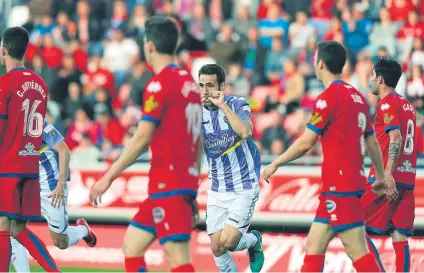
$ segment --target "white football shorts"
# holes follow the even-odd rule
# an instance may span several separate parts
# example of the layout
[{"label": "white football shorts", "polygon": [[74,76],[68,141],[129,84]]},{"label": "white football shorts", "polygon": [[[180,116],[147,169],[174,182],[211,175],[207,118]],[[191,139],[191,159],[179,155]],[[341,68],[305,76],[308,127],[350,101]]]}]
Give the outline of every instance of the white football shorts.
[{"label": "white football shorts", "polygon": [[206,216],[207,231],[208,235],[212,234],[223,229],[225,224],[231,225],[237,229],[243,234],[246,233],[251,223],[256,202],[259,197],[259,189],[254,189],[250,190],[245,190],[242,192],[220,192],[208,191],[208,198]]},{"label": "white football shorts", "polygon": [[61,234],[67,234],[68,220],[67,202],[68,194],[68,186],[66,183],[65,196],[65,205],[58,207],[54,208],[52,205],[52,198],[48,196],[51,196],[52,191],[40,191],[41,199],[41,214],[46,220],[48,224],[50,230],[56,233]]}]

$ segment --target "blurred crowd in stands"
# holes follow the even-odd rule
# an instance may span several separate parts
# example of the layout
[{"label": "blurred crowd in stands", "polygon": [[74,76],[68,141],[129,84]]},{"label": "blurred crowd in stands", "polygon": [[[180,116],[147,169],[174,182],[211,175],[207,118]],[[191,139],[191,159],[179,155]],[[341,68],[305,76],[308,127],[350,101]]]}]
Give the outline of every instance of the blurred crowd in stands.
[{"label": "blurred crowd in stands", "polygon": [[[14,0],[2,26],[22,25],[31,33],[31,44],[26,55],[26,65],[44,78],[51,90],[47,116],[63,133],[75,157],[89,161],[103,159],[111,161],[117,157],[126,141],[130,138],[139,119],[144,87],[153,74],[145,62],[142,50],[143,46],[144,22],[151,14],[166,14],[176,18],[183,30],[175,62],[189,70],[197,80],[198,69],[205,63],[218,63],[227,69],[227,93],[248,98],[254,113],[254,137],[264,155],[277,155],[284,151],[304,130],[317,96],[324,88],[314,77],[313,58],[317,42],[321,40],[337,40],[345,45],[350,54],[342,77],[367,97],[371,113],[375,113],[377,98],[371,94],[368,86],[376,56],[381,55],[397,59],[402,65],[404,73],[396,91],[411,100],[417,111],[419,141],[423,127],[424,101],[424,0],[193,0]],[[309,154],[321,156],[321,150],[318,144]]]}]

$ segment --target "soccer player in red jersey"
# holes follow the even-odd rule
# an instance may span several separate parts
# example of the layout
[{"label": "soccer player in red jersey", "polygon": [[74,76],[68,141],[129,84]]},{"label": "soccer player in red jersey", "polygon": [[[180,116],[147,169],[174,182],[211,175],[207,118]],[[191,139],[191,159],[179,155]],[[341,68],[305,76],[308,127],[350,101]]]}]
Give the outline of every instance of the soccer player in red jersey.
[{"label": "soccer player in red jersey", "polygon": [[90,195],[91,202],[97,204],[103,193],[107,190],[118,175],[138,158],[140,154],[150,146],[152,152],[151,167],[149,175],[149,197],[141,203],[138,212],[130,223],[124,241],[125,267],[128,272],[137,272],[146,270],[146,264],[143,256],[146,250],[157,237],[163,246],[168,257],[168,262],[172,272],[191,272],[195,270],[190,262],[189,247],[190,234],[194,223],[193,216],[197,216],[197,205],[196,198],[199,180],[201,125],[202,106],[198,87],[189,72],[173,64],[175,50],[179,36],[179,32],[173,19],[165,16],[152,16],[145,23],[144,51],[148,62],[153,68],[156,74],[149,82],[144,93],[144,101],[142,115],[137,130],[120,157],[108,170],[102,178],[92,189]]},{"label": "soccer player in red jersey", "polygon": [[324,267],[325,253],[328,244],[336,235],[340,237],[345,247],[346,252],[352,261],[357,272],[380,272],[380,268],[373,254],[368,251],[363,213],[360,208],[360,197],[364,193],[366,182],[363,159],[367,148],[376,167],[376,181],[373,188],[380,194],[384,194],[393,199],[396,191],[394,184],[388,185],[389,181],[385,179],[380,149],[374,133],[365,98],[355,88],[341,80],[341,73],[346,61],[346,49],[336,41],[319,42],[315,58],[315,72],[318,80],[322,81],[326,88],[323,93],[318,96],[314,111],[305,133],[290,146],[288,150],[271,163],[263,172],[264,179],[268,182],[270,176],[281,166],[302,156],[316,143],[317,139],[321,136],[324,158],[322,169],[322,184],[319,204],[314,221],[309,232],[306,245],[306,254],[301,272],[322,272]]},{"label": "soccer player in red jersey", "polygon": [[[376,178],[374,165],[371,167],[366,192],[361,200],[365,216],[365,223],[368,232],[380,234],[391,233],[396,256],[396,272],[409,272],[410,262],[409,246],[407,236],[413,235],[413,226],[415,215],[414,190],[416,175],[417,150],[416,139],[414,132],[416,127],[416,113],[410,102],[394,91],[402,74],[401,66],[394,60],[382,58],[374,65],[372,80],[372,93],[380,98],[374,123],[377,138],[382,151],[386,175],[395,181],[399,194],[399,199],[392,201],[379,197],[370,189]],[[379,260],[379,255],[368,236],[369,248]]]},{"label": "soccer player in red jersey", "polygon": [[43,138],[44,120],[46,113],[48,89],[44,81],[36,74],[23,66],[23,60],[29,41],[29,36],[26,30],[20,27],[12,27],[3,32],[1,44],[1,63],[6,65],[7,73],[0,78],[0,181],[1,185],[0,196],[0,272],[8,272],[10,260],[10,234],[26,248],[34,259],[48,272],[59,272],[58,268],[41,240],[26,227],[28,221],[41,219],[39,171],[40,150]]}]

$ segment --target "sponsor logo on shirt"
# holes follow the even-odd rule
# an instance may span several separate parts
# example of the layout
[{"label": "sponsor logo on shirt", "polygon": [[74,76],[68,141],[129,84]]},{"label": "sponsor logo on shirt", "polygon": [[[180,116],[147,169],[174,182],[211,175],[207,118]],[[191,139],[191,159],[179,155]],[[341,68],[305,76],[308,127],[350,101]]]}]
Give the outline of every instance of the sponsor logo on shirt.
[{"label": "sponsor logo on shirt", "polygon": [[319,99],[316,103],[316,108],[321,109],[325,109],[327,106],[327,104],[325,100]]},{"label": "sponsor logo on shirt", "polygon": [[40,155],[40,152],[36,150],[35,151],[35,147],[32,143],[28,143],[25,145],[25,149],[27,150],[20,150],[18,153],[18,155],[23,156],[36,156]]},{"label": "sponsor logo on shirt", "polygon": [[416,168],[413,168],[411,162],[408,160],[407,160],[402,163],[402,166],[398,166],[396,170],[400,172],[405,172],[416,173]]},{"label": "sponsor logo on shirt", "polygon": [[154,81],[150,83],[147,87],[147,91],[151,93],[156,93],[161,91],[162,89],[161,83],[157,81]]},{"label": "sponsor logo on shirt", "polygon": [[394,118],[394,116],[392,115],[387,114],[389,113],[385,113],[384,116],[384,123],[389,124]]},{"label": "sponsor logo on shirt", "polygon": [[381,110],[384,111],[389,109],[390,107],[390,105],[386,103],[381,105]]},{"label": "sponsor logo on shirt", "polygon": [[159,207],[154,207],[152,213],[153,213],[153,217],[154,221],[156,224],[162,222],[164,220],[165,216],[165,212],[163,208]]},{"label": "sponsor logo on shirt", "polygon": [[334,211],[336,208],[336,203],[334,201],[330,200],[326,200],[326,202],[325,200],[326,206],[328,213],[330,213],[334,212]]},{"label": "sponsor logo on shirt", "polygon": [[313,114],[311,118],[310,122],[312,125],[316,125],[317,124],[323,120],[321,116],[320,116],[317,112]]},{"label": "sponsor logo on shirt", "polygon": [[150,96],[149,96],[148,100],[145,101],[144,110],[147,113],[149,113],[156,109],[159,105],[157,101],[156,103],[154,96],[152,95]]}]

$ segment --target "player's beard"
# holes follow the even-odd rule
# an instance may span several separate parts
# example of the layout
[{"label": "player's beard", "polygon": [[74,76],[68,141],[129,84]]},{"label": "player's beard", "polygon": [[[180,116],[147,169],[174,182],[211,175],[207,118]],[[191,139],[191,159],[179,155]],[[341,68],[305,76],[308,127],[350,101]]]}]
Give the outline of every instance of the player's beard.
[{"label": "player's beard", "polygon": [[377,96],[379,95],[379,91],[377,87],[376,88],[375,84],[373,80],[370,80],[369,85],[369,89],[370,87],[371,92],[373,95]]}]

